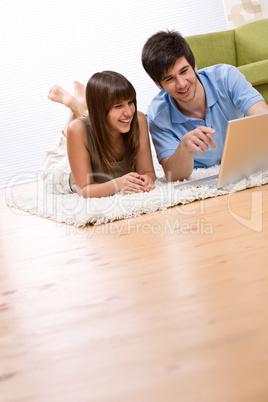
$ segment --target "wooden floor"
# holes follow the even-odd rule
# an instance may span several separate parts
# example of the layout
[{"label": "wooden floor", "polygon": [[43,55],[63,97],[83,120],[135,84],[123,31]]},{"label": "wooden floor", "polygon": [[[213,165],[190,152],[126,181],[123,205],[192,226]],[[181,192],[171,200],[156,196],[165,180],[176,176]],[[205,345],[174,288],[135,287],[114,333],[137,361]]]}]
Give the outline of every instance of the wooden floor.
[{"label": "wooden floor", "polygon": [[261,187],[169,209],[165,211],[99,226],[79,229],[9,209],[5,204],[5,191],[1,190],[0,260],[0,402],[88,402],[268,402],[268,185]]}]

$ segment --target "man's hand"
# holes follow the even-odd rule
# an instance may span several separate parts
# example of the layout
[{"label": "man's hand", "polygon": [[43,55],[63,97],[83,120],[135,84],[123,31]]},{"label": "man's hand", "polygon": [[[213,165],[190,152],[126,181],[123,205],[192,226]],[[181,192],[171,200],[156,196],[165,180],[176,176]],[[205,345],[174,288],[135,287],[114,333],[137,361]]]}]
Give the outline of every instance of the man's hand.
[{"label": "man's hand", "polygon": [[209,127],[203,126],[199,126],[199,127],[189,132],[183,136],[179,146],[177,148],[173,155],[165,158],[161,160],[161,163],[168,181],[174,181],[187,179],[193,171],[194,163],[194,158],[193,151],[200,155],[209,149],[209,145],[212,149],[216,149],[216,144],[213,139],[213,135],[215,134],[215,130]]},{"label": "man's hand", "polygon": [[208,150],[210,145],[211,149],[216,149],[216,144],[214,141],[212,136],[215,134],[215,130],[209,127],[204,126],[200,126],[192,131],[191,131],[184,135],[181,141],[181,147],[186,150],[190,151],[195,152],[200,155],[204,153],[203,152]]}]

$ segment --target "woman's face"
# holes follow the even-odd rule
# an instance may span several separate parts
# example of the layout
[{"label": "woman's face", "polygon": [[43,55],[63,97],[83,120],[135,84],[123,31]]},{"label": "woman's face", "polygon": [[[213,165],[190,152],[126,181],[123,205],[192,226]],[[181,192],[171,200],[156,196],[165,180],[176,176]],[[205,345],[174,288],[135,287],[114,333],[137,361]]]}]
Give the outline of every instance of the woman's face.
[{"label": "woman's face", "polygon": [[131,125],[132,120],[135,112],[135,105],[133,100],[126,100],[128,101],[123,101],[116,104],[111,108],[107,116],[107,122],[109,130],[111,135],[116,135],[121,133],[125,133],[129,132]]}]

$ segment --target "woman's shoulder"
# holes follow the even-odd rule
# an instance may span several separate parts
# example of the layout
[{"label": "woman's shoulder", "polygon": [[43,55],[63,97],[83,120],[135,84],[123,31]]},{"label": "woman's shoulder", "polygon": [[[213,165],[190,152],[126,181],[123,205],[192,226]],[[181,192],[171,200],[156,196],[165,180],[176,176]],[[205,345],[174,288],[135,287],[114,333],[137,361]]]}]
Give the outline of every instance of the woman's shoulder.
[{"label": "woman's shoulder", "polygon": [[87,132],[86,127],[83,121],[79,119],[74,119],[76,120],[72,121],[68,127],[67,132],[67,141],[73,140],[77,141],[78,140],[83,142],[84,143],[86,142],[87,136]]},{"label": "woman's shoulder", "polygon": [[87,114],[82,116],[76,119],[69,125],[67,135],[67,139],[69,135],[70,138],[75,138],[83,142],[86,146],[90,154],[95,152],[96,150],[96,146],[90,120]]},{"label": "woman's shoulder", "polygon": [[84,115],[76,119],[79,121],[83,123],[88,137],[91,138],[93,137],[93,134],[91,122],[89,117],[88,114],[86,115]]},{"label": "woman's shoulder", "polygon": [[82,121],[85,126],[91,126],[90,120],[88,114],[84,115],[76,119],[77,120],[78,120]]},{"label": "woman's shoulder", "polygon": [[146,117],[144,113],[140,111],[137,111],[138,120],[139,122],[143,122],[146,121]]},{"label": "woman's shoulder", "polygon": [[139,111],[137,113],[138,117],[138,121],[140,129],[140,130],[145,129],[146,131],[148,130],[147,119],[144,113],[143,113]]},{"label": "woman's shoulder", "polygon": [[81,132],[79,131],[85,132],[85,125],[83,121],[79,119],[75,119],[69,124],[68,131],[72,133],[77,132]]}]

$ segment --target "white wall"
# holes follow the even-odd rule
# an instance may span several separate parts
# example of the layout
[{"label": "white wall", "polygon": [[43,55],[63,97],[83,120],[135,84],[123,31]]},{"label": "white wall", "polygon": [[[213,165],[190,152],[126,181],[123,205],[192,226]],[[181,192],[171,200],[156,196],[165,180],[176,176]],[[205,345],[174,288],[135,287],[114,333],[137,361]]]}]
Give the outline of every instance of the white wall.
[{"label": "white wall", "polygon": [[268,1],[266,0],[260,0],[260,2],[262,10],[263,18],[268,18]]},{"label": "white wall", "polygon": [[244,24],[264,18],[268,18],[268,0],[224,0],[228,22],[229,28],[231,29],[240,26]]},{"label": "white wall", "polygon": [[0,0],[0,52],[1,56],[0,71],[0,106],[1,114],[0,125],[1,147],[0,170],[0,186],[10,185],[21,181],[34,180],[41,163],[45,150],[54,143],[68,116],[68,112],[62,105],[54,103],[47,99],[48,92],[53,84],[59,84],[72,93],[72,81],[77,80],[85,83],[93,73],[107,69],[118,71],[125,75],[133,84],[137,90],[139,110],[145,111],[157,89],[143,70],[140,60],[142,47],[148,37],[157,31],[163,29],[177,29],[184,35],[190,35],[228,29],[223,0],[163,0],[115,0],[78,0],[74,1],[62,0]]}]

